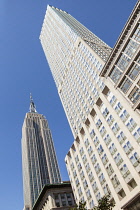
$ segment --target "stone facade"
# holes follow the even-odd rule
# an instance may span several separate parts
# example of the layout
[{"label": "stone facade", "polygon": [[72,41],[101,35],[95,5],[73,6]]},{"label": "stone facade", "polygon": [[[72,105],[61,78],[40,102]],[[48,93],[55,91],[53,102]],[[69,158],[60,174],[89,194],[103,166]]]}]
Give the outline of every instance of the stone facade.
[{"label": "stone facade", "polygon": [[65,210],[69,210],[70,208],[75,206],[75,203],[71,187],[70,182],[63,182],[63,183],[48,185],[45,186],[39,196],[35,203],[35,204],[32,209],[33,210],[58,210],[56,209]]}]

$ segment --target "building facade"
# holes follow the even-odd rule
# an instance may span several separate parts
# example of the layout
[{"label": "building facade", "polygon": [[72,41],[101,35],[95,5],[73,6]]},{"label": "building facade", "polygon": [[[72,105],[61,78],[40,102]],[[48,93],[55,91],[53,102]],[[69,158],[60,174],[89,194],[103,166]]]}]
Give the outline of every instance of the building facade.
[{"label": "building facade", "polygon": [[53,7],[48,6],[43,25],[40,37],[41,43],[51,69],[58,91],[58,92],[75,139],[65,159],[76,202],[83,200],[87,202],[87,209],[93,208],[104,194],[111,193],[111,198],[116,204],[113,210],[124,209],[139,210],[140,182],[140,111],[140,77],[139,73],[140,69],[139,53],[140,47],[140,28],[139,24],[140,18],[140,2],[138,1],[123,30],[113,50],[66,12]]},{"label": "building facade", "polygon": [[75,202],[70,182],[62,182],[58,184],[55,184],[45,185],[41,192],[32,209],[33,210],[58,210],[56,209],[64,210],[68,210],[73,207],[75,206]]},{"label": "building facade", "polygon": [[70,15],[64,11],[58,9],[50,6],[48,6],[40,36],[40,40],[47,59],[61,100],[67,116],[70,125],[75,138],[77,137],[78,131],[82,128],[82,124],[85,120],[86,116],[90,111],[98,96],[100,92],[105,87],[102,81],[98,76],[103,66],[111,51],[111,48],[95,35],[86,28]]},{"label": "building facade", "polygon": [[23,174],[23,178],[24,200],[24,209],[27,210],[31,210],[32,207],[39,194],[43,188],[46,184],[60,183],[61,181],[58,165],[52,138],[51,132],[49,128],[48,123],[46,119],[42,114],[38,114],[35,107],[32,97],[31,96],[30,103],[30,111],[26,114],[23,125],[22,132],[22,156]]}]

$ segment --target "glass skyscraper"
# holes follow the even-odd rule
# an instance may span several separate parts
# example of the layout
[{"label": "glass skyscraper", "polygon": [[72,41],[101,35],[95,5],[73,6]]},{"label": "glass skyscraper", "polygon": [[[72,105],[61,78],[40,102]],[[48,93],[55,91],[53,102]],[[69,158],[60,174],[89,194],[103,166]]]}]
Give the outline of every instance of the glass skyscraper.
[{"label": "glass skyscraper", "polygon": [[114,48],[112,49],[95,35],[86,28],[68,13],[52,6],[48,6],[45,17],[40,36],[40,40],[51,70],[62,103],[74,137],[74,141],[65,159],[76,202],[82,200],[86,201],[88,209],[92,208],[104,194],[111,193],[111,198],[116,204],[113,210],[134,208],[139,209],[139,205],[140,169],[140,119],[139,115],[140,103],[140,64],[139,59],[140,39],[139,14],[140,2],[138,1],[129,19]]},{"label": "glass skyscraper", "polygon": [[52,137],[51,132],[49,128],[48,123],[45,117],[41,114],[37,113],[32,97],[30,97],[30,111],[26,114],[23,125],[22,132],[22,154],[23,176],[24,199],[24,209],[27,210],[31,210],[33,206],[36,199],[43,188],[43,186],[47,184],[60,183],[61,181],[56,155],[55,151]]}]

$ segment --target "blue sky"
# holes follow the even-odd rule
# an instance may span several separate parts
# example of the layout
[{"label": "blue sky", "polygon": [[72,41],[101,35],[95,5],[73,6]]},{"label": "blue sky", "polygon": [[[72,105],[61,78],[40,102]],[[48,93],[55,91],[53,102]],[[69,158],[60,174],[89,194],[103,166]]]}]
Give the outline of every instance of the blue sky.
[{"label": "blue sky", "polygon": [[135,0],[118,0],[116,1],[110,0],[40,0],[0,0],[0,26],[1,30],[0,35],[0,68],[1,72],[0,77],[0,158],[0,209],[7,210],[21,210],[23,206],[22,179],[21,146],[21,130],[25,114],[29,109],[29,98],[30,92],[32,93],[38,112],[45,115],[48,120],[52,133],[57,155],[63,181],[64,180],[68,180],[68,177],[65,166],[64,159],[73,141],[72,135],[66,118],[52,77],[39,40],[39,36],[41,29],[47,5],[50,4],[68,12],[109,45],[113,47],[124,25],[134,6],[137,1]]}]

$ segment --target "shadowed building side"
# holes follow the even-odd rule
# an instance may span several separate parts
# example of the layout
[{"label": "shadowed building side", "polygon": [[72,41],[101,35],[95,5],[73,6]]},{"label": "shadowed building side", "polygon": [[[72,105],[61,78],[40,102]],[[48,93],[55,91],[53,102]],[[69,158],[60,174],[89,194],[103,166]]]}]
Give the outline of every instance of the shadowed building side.
[{"label": "shadowed building side", "polygon": [[55,184],[45,185],[37,199],[32,209],[33,210],[55,210],[59,209],[64,210],[68,210],[73,207],[75,207],[75,201],[73,195],[71,186],[70,182],[66,181],[68,182],[62,182],[58,184]]}]

